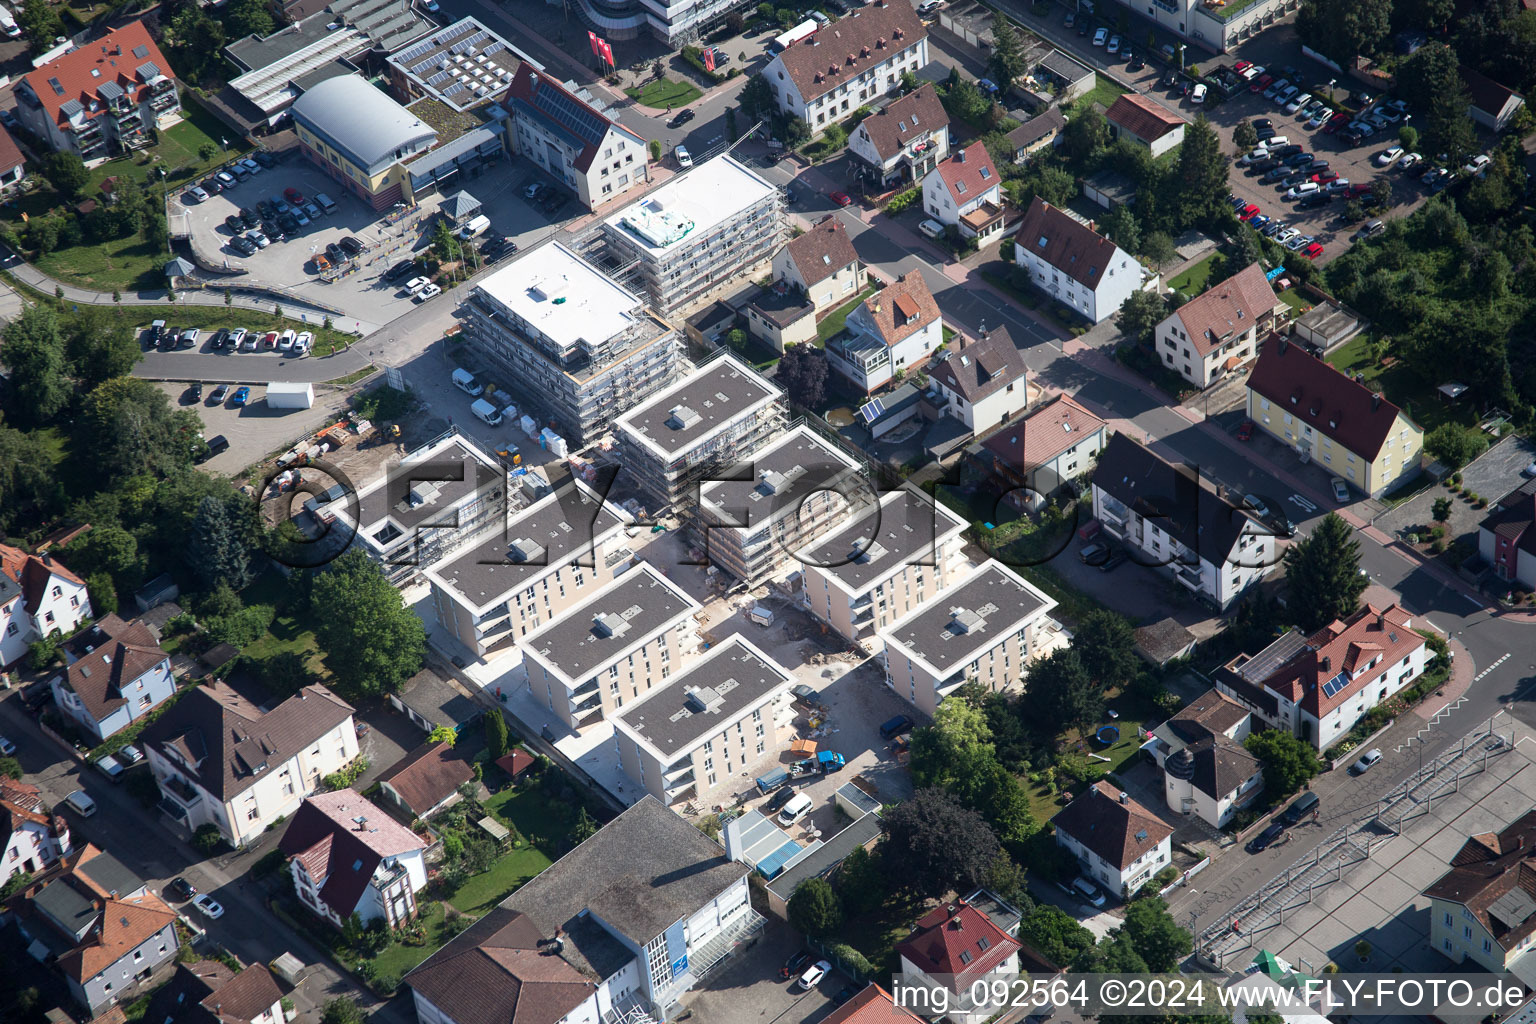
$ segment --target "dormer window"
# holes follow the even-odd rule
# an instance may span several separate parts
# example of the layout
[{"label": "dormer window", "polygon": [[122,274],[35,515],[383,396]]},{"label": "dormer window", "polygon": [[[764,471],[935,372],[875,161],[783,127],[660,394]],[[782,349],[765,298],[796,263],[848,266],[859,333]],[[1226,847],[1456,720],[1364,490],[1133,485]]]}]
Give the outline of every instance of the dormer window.
[{"label": "dormer window", "polygon": [[965,181],[958,181],[955,186],[957,194],[964,195],[967,189]]},{"label": "dormer window", "polygon": [[991,176],[991,169],[988,167],[982,167],[980,170],[980,177],[984,180],[989,180]]}]

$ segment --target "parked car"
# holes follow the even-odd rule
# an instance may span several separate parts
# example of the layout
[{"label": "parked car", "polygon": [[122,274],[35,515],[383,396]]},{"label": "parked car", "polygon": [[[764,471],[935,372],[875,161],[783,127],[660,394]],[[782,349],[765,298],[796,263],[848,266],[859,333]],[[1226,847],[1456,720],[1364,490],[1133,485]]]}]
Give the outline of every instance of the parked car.
[{"label": "parked car", "polygon": [[430,284],[413,297],[413,301],[420,303],[430,299],[442,293],[442,288],[436,284]]},{"label": "parked car", "polygon": [[224,910],[220,904],[207,894],[200,894],[192,899],[192,905],[210,919],[216,919],[223,916]]},{"label": "parked car", "polygon": [[1406,153],[1398,162],[1399,169],[1406,171],[1413,168],[1422,162],[1423,158],[1419,153]]},{"label": "parked car", "polygon": [[1290,199],[1299,199],[1317,193],[1320,189],[1320,185],[1313,181],[1305,181],[1289,189],[1285,196]]},{"label": "parked car", "polygon": [[313,344],[313,333],[307,331],[298,333],[292,348],[292,354],[300,357],[307,356]]},{"label": "parked car", "polygon": [[1121,547],[1114,547],[1107,558],[1096,567],[1101,572],[1110,572],[1128,560],[1129,556],[1125,548]]},{"label": "parked car", "polygon": [[416,261],[408,259],[394,265],[381,277],[385,283],[394,283],[420,271],[421,267]]},{"label": "parked car", "polygon": [[1118,34],[1111,35],[1106,45],[1106,52],[1110,54],[1115,54],[1119,52],[1121,40]]},{"label": "parked car", "polygon": [[250,239],[242,235],[235,235],[230,242],[230,246],[242,255],[249,256],[257,252],[259,247]]},{"label": "parked car", "polygon": [[801,949],[790,956],[781,969],[781,978],[788,979],[795,976],[812,960],[813,954],[807,950]]},{"label": "parked car", "polygon": [[1097,565],[1106,559],[1110,553],[1109,546],[1102,542],[1091,542],[1079,550],[1079,558],[1084,564]]},{"label": "parked car", "polygon": [[831,964],[824,960],[817,962],[807,969],[798,979],[797,986],[801,991],[811,991],[831,969]]},{"label": "parked car", "polygon": [[228,344],[231,350],[238,350],[246,339],[249,332],[243,328],[236,328],[230,334],[228,338]]},{"label": "parked car", "polygon": [[1268,827],[1248,842],[1245,848],[1249,854],[1257,854],[1269,847],[1274,841],[1280,837],[1284,830],[1282,826],[1277,823],[1271,823]]},{"label": "parked car", "polygon": [[364,246],[357,238],[350,236],[344,236],[337,244],[349,257],[354,258],[364,251]]},{"label": "parked car", "polygon": [[1385,228],[1384,222],[1378,219],[1370,221],[1355,232],[1351,237],[1350,241],[1355,241],[1376,236],[1384,232]]},{"label": "parked car", "polygon": [[1491,160],[1489,156],[1485,154],[1478,154],[1469,161],[1462,169],[1462,174],[1469,177],[1479,175],[1490,164]]},{"label": "parked car", "polygon": [[210,198],[208,192],[200,186],[192,186],[186,192],[183,197],[184,202],[189,198],[197,203],[205,202]]},{"label": "parked car", "polygon": [[1071,888],[1075,895],[1096,908],[1101,908],[1106,905],[1107,899],[1103,890],[1094,882],[1080,875],[1073,880]]},{"label": "parked car", "polygon": [[852,199],[847,193],[839,191],[829,192],[829,198],[839,207],[844,207],[848,206],[852,203]]},{"label": "parked car", "polygon": [[668,128],[674,129],[678,128],[692,120],[696,117],[696,113],[693,109],[685,107],[676,113],[667,123]]},{"label": "parked car", "polygon": [[[776,791],[766,804],[763,813],[770,815],[778,813],[797,793],[794,789],[787,785]],[[783,977],[789,977],[790,973],[786,973]]]},{"label": "parked car", "polygon": [[1335,500],[1341,504],[1346,504],[1350,501],[1350,496],[1348,488],[1345,482],[1342,478],[1336,476],[1331,478],[1330,484]]},{"label": "parked car", "polygon": [[884,739],[888,740],[910,731],[914,727],[914,722],[909,716],[899,715],[883,723],[879,730],[880,736]]},{"label": "parked car", "polygon": [[14,743],[4,736],[0,736],[0,755],[11,757],[16,753],[16,748]]},{"label": "parked car", "polygon": [[180,900],[190,900],[199,895],[199,890],[184,877],[178,876],[169,883],[166,890],[173,898]]},{"label": "parked car", "polygon": [[246,386],[240,386],[234,393],[230,401],[230,405],[235,408],[240,408],[246,406],[250,395],[250,389]]},{"label": "parked car", "polygon": [[1374,159],[1373,163],[1378,167],[1385,167],[1389,166],[1404,155],[1404,149],[1400,146],[1392,146],[1378,154]]},{"label": "parked car", "polygon": [[207,404],[211,406],[217,406],[222,404],[228,396],[231,388],[223,383],[214,388],[207,400]]},{"label": "parked car", "polygon": [[296,188],[291,186],[284,189],[283,197],[290,204],[296,206],[301,205],[306,201],[304,195]]},{"label": "parked car", "polygon": [[1315,260],[1324,253],[1324,247],[1321,243],[1313,242],[1302,250],[1302,255],[1309,260]]},{"label": "parked car", "polygon": [[1190,98],[1192,104],[1203,104],[1207,95],[1207,86],[1202,83],[1197,83],[1191,91]]},{"label": "parked car", "polygon": [[1348,769],[1349,774],[1357,776],[1363,774],[1381,760],[1383,755],[1379,748],[1373,748],[1365,753],[1355,762]]},{"label": "parked car", "polygon": [[219,184],[225,189],[229,189],[234,187],[239,183],[234,175],[227,171],[221,171],[214,175]]}]

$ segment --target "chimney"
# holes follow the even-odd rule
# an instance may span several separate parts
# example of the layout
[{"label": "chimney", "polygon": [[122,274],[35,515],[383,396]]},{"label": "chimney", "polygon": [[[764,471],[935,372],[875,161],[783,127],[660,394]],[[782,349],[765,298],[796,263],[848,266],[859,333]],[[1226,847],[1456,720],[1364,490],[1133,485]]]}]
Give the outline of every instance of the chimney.
[{"label": "chimney", "polygon": [[1327,672],[1331,670],[1331,657],[1325,655],[1321,660],[1321,667],[1324,672]]},{"label": "chimney", "polygon": [[960,917],[956,916],[951,918],[949,923],[952,930],[958,931],[963,930],[963,923]]},{"label": "chimney", "polygon": [[957,162],[962,164],[966,162],[966,150],[962,148],[957,151],[955,158]]},{"label": "chimney", "polygon": [[1123,805],[1127,805],[1129,800],[1128,793],[1121,791],[1119,794],[1119,802]]},{"label": "chimney", "polygon": [[1378,411],[1382,400],[1381,393],[1372,393],[1372,413]]}]

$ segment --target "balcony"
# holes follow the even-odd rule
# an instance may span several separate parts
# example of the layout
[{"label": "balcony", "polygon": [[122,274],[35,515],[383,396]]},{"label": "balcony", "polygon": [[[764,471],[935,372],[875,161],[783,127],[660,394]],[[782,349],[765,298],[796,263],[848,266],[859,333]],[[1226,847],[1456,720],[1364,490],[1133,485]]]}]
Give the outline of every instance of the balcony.
[{"label": "balcony", "polygon": [[1180,583],[1197,592],[1203,590],[1203,577],[1198,567],[1177,563],[1173,563],[1174,574]]},{"label": "balcony", "polygon": [[162,793],[171,797],[178,803],[187,808],[195,806],[202,798],[201,793],[192,787],[184,780],[176,776],[169,776],[158,781]]}]

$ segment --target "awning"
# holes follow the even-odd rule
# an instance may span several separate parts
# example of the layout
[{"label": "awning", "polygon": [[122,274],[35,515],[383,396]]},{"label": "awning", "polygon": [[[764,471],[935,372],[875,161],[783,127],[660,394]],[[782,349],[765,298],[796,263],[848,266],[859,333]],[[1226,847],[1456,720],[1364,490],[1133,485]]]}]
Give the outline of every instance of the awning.
[{"label": "awning", "polygon": [[1235,356],[1229,356],[1224,364],[1224,369],[1230,371],[1241,365],[1241,360]]}]

